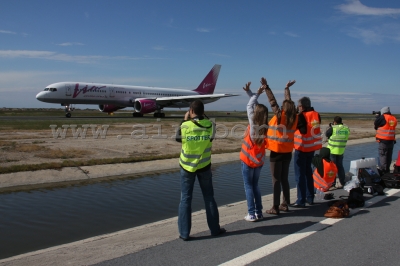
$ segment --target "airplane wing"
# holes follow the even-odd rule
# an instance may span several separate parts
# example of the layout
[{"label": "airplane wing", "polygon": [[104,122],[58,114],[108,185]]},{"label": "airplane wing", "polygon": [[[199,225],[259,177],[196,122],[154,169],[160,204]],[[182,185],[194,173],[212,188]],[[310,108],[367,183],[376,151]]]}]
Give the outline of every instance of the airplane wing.
[{"label": "airplane wing", "polygon": [[215,101],[221,98],[229,97],[238,96],[237,94],[208,94],[204,95],[190,95],[186,96],[168,97],[163,97],[155,98],[157,105],[164,107],[172,107],[174,106],[179,107],[184,103],[189,103],[189,104],[193,101],[197,99],[201,100],[206,103],[214,102]]}]

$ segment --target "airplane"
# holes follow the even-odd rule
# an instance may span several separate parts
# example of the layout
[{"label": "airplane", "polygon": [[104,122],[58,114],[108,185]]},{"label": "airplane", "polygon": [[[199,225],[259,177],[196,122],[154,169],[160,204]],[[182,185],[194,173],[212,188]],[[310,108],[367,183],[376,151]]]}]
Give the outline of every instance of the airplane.
[{"label": "airplane", "polygon": [[165,113],[162,112],[163,108],[182,108],[189,107],[190,103],[197,99],[201,100],[204,104],[214,102],[221,98],[227,97],[238,96],[233,94],[213,94],[215,89],[221,66],[216,63],[197,88],[192,91],[180,89],[138,86],[77,82],[60,82],[48,85],[45,89],[36,95],[36,99],[43,102],[52,103],[58,103],[65,107],[65,114],[67,118],[71,118],[71,113],[74,109],[72,104],[93,104],[99,106],[99,111],[112,115],[114,111],[128,107],[134,107],[133,117],[141,117],[145,114],[154,112],[154,117],[165,117]]}]

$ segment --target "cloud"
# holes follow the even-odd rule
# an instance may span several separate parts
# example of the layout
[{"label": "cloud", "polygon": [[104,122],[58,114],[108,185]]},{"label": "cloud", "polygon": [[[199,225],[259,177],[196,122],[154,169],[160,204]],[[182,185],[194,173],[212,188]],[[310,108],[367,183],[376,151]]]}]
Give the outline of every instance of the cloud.
[{"label": "cloud", "polygon": [[342,4],[336,7],[338,9],[342,12],[346,14],[353,15],[363,15],[382,16],[386,16],[399,15],[400,13],[400,8],[375,8],[366,6],[361,3],[360,0],[347,0],[348,4]]},{"label": "cloud", "polygon": [[57,44],[55,45],[64,46],[73,46],[77,45],[80,46],[84,45],[83,43],[73,42],[68,42],[64,43]]},{"label": "cloud", "polygon": [[283,34],[285,34],[291,37],[295,37],[295,38],[300,36],[296,34],[291,32],[286,32]]},{"label": "cloud", "polygon": [[156,50],[160,50],[158,51],[166,50],[164,46],[155,46],[151,49]]},{"label": "cloud", "polygon": [[367,44],[380,44],[387,40],[391,40],[396,42],[400,42],[400,24],[384,24],[382,25],[376,26],[369,28],[353,27],[349,29],[344,30],[348,36],[355,38],[360,39]]},{"label": "cloud", "polygon": [[21,50],[0,50],[0,57],[7,58],[23,58],[40,59],[62,61],[66,62],[85,63],[93,63],[100,60],[148,60],[163,59],[165,58],[147,57],[140,57],[118,56],[112,56],[114,57],[106,56],[91,55],[87,56],[77,56],[48,51]]},{"label": "cloud", "polygon": [[18,34],[16,32],[8,31],[4,30],[0,30],[0,33],[7,34]]},{"label": "cloud", "polygon": [[196,30],[199,32],[207,33],[211,31],[210,29],[202,28],[197,28]]}]

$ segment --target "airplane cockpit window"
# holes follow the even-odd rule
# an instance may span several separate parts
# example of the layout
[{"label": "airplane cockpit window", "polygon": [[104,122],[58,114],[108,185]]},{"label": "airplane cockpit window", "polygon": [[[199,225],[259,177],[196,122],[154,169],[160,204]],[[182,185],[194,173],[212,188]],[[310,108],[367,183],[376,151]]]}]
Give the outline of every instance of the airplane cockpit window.
[{"label": "airplane cockpit window", "polygon": [[55,88],[51,88],[48,90],[53,92],[58,90]]},{"label": "airplane cockpit window", "polygon": [[44,91],[48,91],[49,89],[50,88],[45,88]]}]

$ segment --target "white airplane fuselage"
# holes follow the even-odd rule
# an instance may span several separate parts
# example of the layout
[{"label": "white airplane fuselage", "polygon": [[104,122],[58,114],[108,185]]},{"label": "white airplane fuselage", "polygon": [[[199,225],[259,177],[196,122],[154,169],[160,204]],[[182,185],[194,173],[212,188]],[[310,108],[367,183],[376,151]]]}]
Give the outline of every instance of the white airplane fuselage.
[{"label": "white airplane fuselage", "polygon": [[196,89],[192,90],[184,90],[180,89],[140,86],[120,85],[82,82],[61,82],[50,84],[42,91],[35,96],[40,101],[50,103],[57,103],[65,106],[66,116],[70,118],[71,104],[86,104],[99,105],[99,110],[110,114],[115,111],[127,107],[133,107],[134,111],[133,115],[136,116],[154,112],[155,117],[165,117],[161,112],[163,108],[182,108],[189,107],[191,103],[196,100],[200,100],[205,104],[216,101],[221,98],[236,96],[232,94],[214,94],[216,84],[221,66],[216,63]]},{"label": "white airplane fuselage", "polygon": [[[200,95],[199,93],[193,91],[187,90],[167,88],[136,86],[93,83],[77,82],[59,82],[47,86],[45,90],[38,93],[35,97],[40,101],[50,103],[60,103],[64,105],[71,104],[91,104],[95,105],[104,104],[109,104],[126,107],[134,107],[135,99],[140,98],[152,99],[183,96]],[[188,107],[191,102],[175,102],[171,107],[179,108],[182,107]],[[214,99],[205,100],[204,103],[209,103],[217,100],[216,98]]]}]

